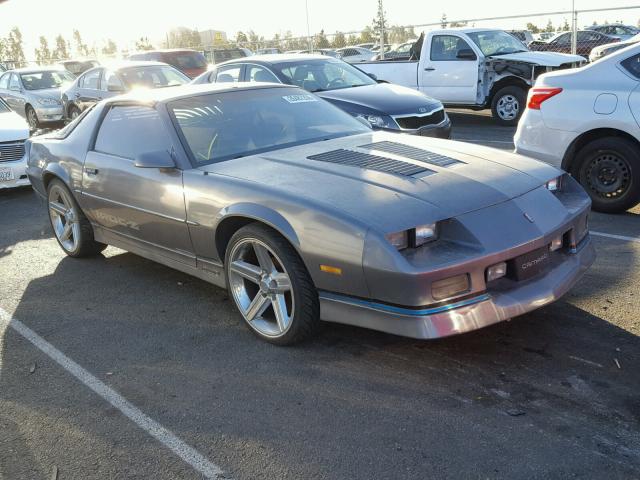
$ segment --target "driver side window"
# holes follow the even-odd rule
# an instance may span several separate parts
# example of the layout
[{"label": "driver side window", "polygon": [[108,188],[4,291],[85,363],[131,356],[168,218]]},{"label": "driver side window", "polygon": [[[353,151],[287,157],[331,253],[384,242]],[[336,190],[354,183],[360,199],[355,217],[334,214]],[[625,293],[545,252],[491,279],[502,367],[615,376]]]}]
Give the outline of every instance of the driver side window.
[{"label": "driver side window", "polygon": [[454,61],[458,60],[458,52],[461,50],[467,49],[471,50],[471,48],[465,40],[457,36],[451,35],[438,35],[433,37],[431,45],[430,59],[433,61]]}]

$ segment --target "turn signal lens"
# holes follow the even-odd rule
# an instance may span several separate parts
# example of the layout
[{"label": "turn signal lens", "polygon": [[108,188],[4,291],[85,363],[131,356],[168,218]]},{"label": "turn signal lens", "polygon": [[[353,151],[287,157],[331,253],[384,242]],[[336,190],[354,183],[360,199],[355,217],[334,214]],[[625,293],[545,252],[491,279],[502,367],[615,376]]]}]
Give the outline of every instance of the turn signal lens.
[{"label": "turn signal lens", "polygon": [[409,232],[405,230],[405,231],[387,234],[385,236],[387,240],[392,245],[397,249],[400,250],[408,248],[409,236],[408,234]]},{"label": "turn signal lens", "polygon": [[506,262],[502,262],[488,267],[486,274],[486,282],[490,282],[499,278],[506,276],[507,270],[507,266]]},{"label": "turn signal lens", "polygon": [[443,279],[432,283],[432,296],[434,300],[442,300],[448,298],[467,292],[470,288],[469,274],[463,274]]},{"label": "turn signal lens", "polygon": [[529,99],[527,107],[530,109],[540,110],[541,104],[545,101],[558,94],[562,92],[563,88],[543,87],[532,87],[529,92]]}]

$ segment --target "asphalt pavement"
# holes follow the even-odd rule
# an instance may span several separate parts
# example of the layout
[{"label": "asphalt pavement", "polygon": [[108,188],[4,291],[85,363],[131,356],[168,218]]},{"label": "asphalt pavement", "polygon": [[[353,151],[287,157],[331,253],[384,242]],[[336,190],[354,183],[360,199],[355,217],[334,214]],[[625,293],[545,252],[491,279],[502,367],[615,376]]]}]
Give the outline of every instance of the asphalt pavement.
[{"label": "asphalt pavement", "polygon": [[[0,479],[199,479],[218,467],[228,479],[548,479],[577,478],[640,479],[640,208],[619,216],[594,214],[590,223],[599,258],[581,282],[564,299],[522,317],[461,336],[435,341],[418,341],[352,327],[327,324],[316,340],[288,349],[259,342],[243,324],[226,292],[196,279],[112,247],[93,259],[66,258],[51,235],[44,204],[28,189],[0,193]],[[493,125],[483,113],[453,113],[454,138],[511,150],[512,129]]]}]

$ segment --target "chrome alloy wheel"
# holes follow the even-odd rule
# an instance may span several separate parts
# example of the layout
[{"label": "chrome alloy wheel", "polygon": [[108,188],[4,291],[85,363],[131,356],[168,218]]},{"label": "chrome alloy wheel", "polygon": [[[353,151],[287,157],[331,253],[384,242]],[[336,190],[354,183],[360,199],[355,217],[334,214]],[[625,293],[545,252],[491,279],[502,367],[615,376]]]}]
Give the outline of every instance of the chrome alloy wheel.
[{"label": "chrome alloy wheel", "polygon": [[27,119],[28,123],[32,130],[33,130],[37,129],[38,125],[38,120],[37,115],[34,109],[32,108],[28,108],[27,113]]},{"label": "chrome alloy wheel", "polygon": [[513,95],[508,94],[501,97],[499,99],[496,106],[496,110],[499,116],[502,120],[509,121],[514,120],[518,115],[520,108],[520,103],[518,99]]},{"label": "chrome alloy wheel", "polygon": [[54,232],[59,242],[67,252],[74,252],[78,247],[78,243],[80,239],[80,228],[78,214],[70,197],[68,192],[58,185],[53,185],[49,192],[49,213]]},{"label": "chrome alloy wheel", "polygon": [[235,244],[229,256],[228,274],[230,291],[238,308],[249,325],[260,334],[269,337],[279,337],[285,334],[290,327],[293,319],[294,305],[294,299],[293,290],[290,278],[280,259],[270,247],[260,240],[253,238],[246,238]]}]

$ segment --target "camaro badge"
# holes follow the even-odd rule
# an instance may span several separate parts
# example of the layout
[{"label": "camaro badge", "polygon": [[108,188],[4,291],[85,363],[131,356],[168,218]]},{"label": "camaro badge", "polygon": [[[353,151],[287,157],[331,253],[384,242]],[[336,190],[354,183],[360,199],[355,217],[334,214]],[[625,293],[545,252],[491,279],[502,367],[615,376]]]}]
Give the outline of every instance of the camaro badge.
[{"label": "camaro badge", "polygon": [[535,223],[535,221],[528,213],[524,212],[524,217],[531,223]]}]

